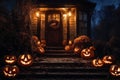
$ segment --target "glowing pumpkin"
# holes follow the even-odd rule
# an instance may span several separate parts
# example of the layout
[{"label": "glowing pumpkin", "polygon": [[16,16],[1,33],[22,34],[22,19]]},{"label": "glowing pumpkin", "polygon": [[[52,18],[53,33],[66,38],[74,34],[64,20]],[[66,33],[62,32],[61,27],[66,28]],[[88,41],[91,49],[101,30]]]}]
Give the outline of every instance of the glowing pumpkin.
[{"label": "glowing pumpkin", "polygon": [[74,50],[75,55],[76,54],[80,54],[81,50],[79,47],[75,47]]},{"label": "glowing pumpkin", "polygon": [[31,55],[29,54],[23,54],[21,55],[20,55],[18,59],[18,63],[22,66],[28,66],[32,65],[33,61],[33,59]]},{"label": "glowing pumpkin", "polygon": [[120,66],[116,65],[111,65],[110,67],[110,71],[111,75],[116,76],[120,76]]},{"label": "glowing pumpkin", "polygon": [[6,55],[4,58],[5,62],[8,64],[14,64],[15,63],[17,59],[16,56],[12,55]]},{"label": "glowing pumpkin", "polygon": [[70,52],[72,49],[73,48],[69,45],[66,45],[65,47],[65,51]]},{"label": "glowing pumpkin", "polygon": [[101,67],[105,64],[104,63],[101,59],[93,59],[92,62],[93,66],[96,67]]},{"label": "glowing pumpkin", "polygon": [[3,72],[4,76],[9,77],[15,77],[19,72],[19,68],[15,65],[13,66],[7,65],[3,68]]},{"label": "glowing pumpkin", "polygon": [[41,42],[39,41],[37,41],[36,45],[39,47],[41,44]]},{"label": "glowing pumpkin", "polygon": [[94,51],[88,48],[84,49],[81,51],[81,57],[87,59],[93,58],[94,56]]},{"label": "glowing pumpkin", "polygon": [[106,64],[112,64],[113,62],[113,56],[107,55],[109,56],[104,56],[103,58],[103,62]]}]

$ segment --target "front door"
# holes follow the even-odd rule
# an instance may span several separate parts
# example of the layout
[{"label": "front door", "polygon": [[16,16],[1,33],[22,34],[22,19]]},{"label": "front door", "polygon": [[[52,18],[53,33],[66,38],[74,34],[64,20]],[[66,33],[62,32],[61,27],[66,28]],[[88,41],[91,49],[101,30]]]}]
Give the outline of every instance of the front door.
[{"label": "front door", "polygon": [[46,14],[46,20],[45,18],[46,22],[45,20],[46,26],[45,27],[45,31],[46,45],[49,46],[61,46],[62,44],[62,37],[63,39],[62,32],[63,29],[62,28],[61,13],[60,11],[53,10],[49,10],[51,11],[47,11]]}]

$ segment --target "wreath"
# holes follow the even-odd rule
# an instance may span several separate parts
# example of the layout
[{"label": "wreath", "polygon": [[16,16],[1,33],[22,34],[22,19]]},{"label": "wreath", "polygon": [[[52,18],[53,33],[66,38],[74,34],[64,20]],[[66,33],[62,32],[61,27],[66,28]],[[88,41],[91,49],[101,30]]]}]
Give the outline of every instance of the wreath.
[{"label": "wreath", "polygon": [[55,20],[51,20],[50,22],[49,20],[49,25],[51,28],[58,29],[59,27],[59,21]]}]

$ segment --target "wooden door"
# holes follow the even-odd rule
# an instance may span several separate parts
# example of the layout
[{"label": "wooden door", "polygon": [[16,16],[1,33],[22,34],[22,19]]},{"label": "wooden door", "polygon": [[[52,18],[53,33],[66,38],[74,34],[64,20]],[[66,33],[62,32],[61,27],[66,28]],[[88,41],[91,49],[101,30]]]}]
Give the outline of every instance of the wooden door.
[{"label": "wooden door", "polygon": [[63,28],[62,30],[62,25],[61,21],[62,23],[61,19],[61,15],[60,11],[47,11],[46,14],[46,22],[45,20],[46,24],[45,31],[46,45],[49,46],[61,46],[62,45],[62,41],[63,37],[62,32]]}]

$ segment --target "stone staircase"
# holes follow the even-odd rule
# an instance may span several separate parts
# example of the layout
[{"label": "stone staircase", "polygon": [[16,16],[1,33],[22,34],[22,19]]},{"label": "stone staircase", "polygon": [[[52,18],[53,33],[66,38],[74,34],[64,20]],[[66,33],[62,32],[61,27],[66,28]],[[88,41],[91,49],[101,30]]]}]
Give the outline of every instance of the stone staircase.
[{"label": "stone staircase", "polygon": [[112,80],[108,78],[110,78],[110,77],[109,73],[108,68],[104,67],[100,68],[96,68],[91,65],[91,60],[85,60],[81,58],[79,57],[81,56],[71,53],[73,52],[66,53],[63,47],[46,47],[46,51],[45,54],[38,54],[35,56],[33,65],[29,67],[23,68],[22,66],[20,69],[20,73],[13,79],[10,80]]}]

